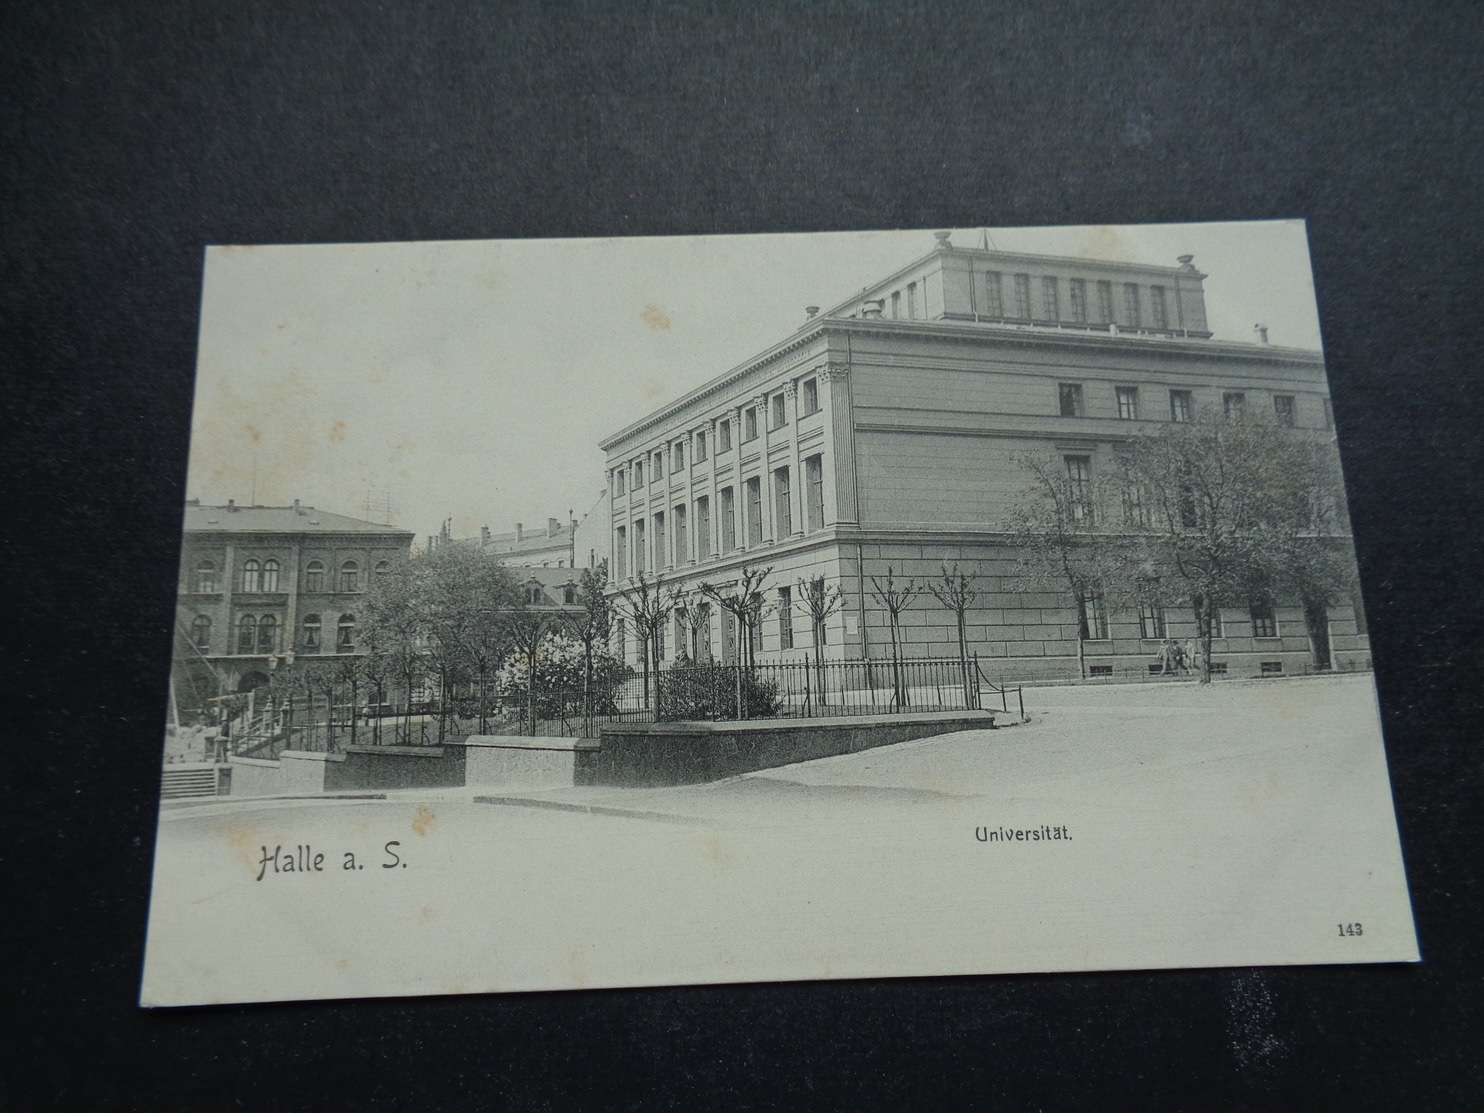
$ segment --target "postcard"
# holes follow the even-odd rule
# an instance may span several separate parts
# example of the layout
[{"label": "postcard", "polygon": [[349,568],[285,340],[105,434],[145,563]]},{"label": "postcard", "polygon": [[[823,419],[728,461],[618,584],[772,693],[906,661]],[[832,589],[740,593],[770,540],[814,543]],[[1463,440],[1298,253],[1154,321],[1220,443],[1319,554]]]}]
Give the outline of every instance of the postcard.
[{"label": "postcard", "polygon": [[145,1006],[836,978],[1407,961],[1419,958],[1391,796],[1305,231],[1299,220],[1246,223],[655,238],[210,247],[207,252],[142,1002]]}]

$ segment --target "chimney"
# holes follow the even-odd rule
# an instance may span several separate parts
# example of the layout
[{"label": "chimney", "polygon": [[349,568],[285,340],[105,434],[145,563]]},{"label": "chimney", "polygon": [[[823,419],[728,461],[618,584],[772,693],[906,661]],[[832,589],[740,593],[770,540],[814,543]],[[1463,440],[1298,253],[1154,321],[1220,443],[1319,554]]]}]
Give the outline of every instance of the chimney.
[{"label": "chimney", "polygon": [[519,543],[523,541],[523,523],[516,522],[515,528],[516,542]]},{"label": "chimney", "polygon": [[877,299],[867,301],[863,304],[862,311],[862,317],[868,319],[879,319],[883,317],[884,300]]},{"label": "chimney", "polygon": [[490,528],[486,525],[481,527],[481,544],[486,546],[489,542],[490,536]]},{"label": "chimney", "polygon": [[817,306],[809,306],[805,308],[806,310],[806,319],[812,319],[817,316],[821,308]]},{"label": "chimney", "polygon": [[933,234],[935,238],[937,250],[946,250],[952,247],[950,243],[951,231],[938,231]]},{"label": "chimney", "polygon": [[237,510],[234,499],[229,499],[227,505],[227,509],[229,513],[235,513]]},{"label": "chimney", "polygon": [[557,519],[548,516],[547,535],[548,538],[553,538],[559,533],[561,525]]},{"label": "chimney", "polygon": [[1269,345],[1268,328],[1264,323],[1256,323],[1253,328],[1258,345]]}]

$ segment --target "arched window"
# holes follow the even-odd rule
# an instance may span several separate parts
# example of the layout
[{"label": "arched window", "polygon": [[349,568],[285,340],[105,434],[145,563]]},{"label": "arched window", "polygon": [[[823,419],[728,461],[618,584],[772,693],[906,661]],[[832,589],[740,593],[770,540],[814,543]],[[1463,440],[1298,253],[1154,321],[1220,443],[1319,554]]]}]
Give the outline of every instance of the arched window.
[{"label": "arched window", "polygon": [[347,560],[342,565],[340,571],[339,593],[353,593],[359,591],[359,564],[353,560]]},{"label": "arched window", "polygon": [[264,562],[262,576],[262,592],[273,593],[278,592],[280,565],[278,560],[270,558]]},{"label": "arched window", "polygon": [[388,574],[391,569],[391,563],[387,560],[380,560],[375,564],[374,571],[377,576]]},{"label": "arched window", "polygon": [[249,593],[259,592],[261,583],[261,567],[258,559],[248,559],[244,564],[242,576],[242,591]]},{"label": "arched window", "polygon": [[195,574],[195,585],[194,592],[208,594],[217,592],[217,573],[215,563],[209,560],[204,560],[197,566]]},{"label": "arched window", "polygon": [[353,651],[355,635],[355,617],[351,614],[342,614],[339,619],[337,634],[337,650],[343,652]]},{"label": "arched window", "polygon": [[239,654],[250,654],[255,650],[256,632],[256,619],[250,615],[245,615],[239,619],[237,650]]},{"label": "arched window", "polygon": [[321,593],[325,591],[325,576],[326,568],[324,563],[318,560],[314,560],[307,565],[305,576],[305,593]]},{"label": "arched window", "polygon": [[303,646],[306,651],[318,651],[321,645],[321,617],[317,614],[309,614],[304,618],[303,627]]},{"label": "arched window", "polygon": [[204,615],[199,615],[194,618],[191,627],[192,641],[196,648],[203,652],[209,651],[212,622],[211,617]]},{"label": "arched window", "polygon": [[257,647],[259,652],[272,652],[275,648],[275,642],[277,622],[273,615],[265,614],[260,617],[258,622]]}]

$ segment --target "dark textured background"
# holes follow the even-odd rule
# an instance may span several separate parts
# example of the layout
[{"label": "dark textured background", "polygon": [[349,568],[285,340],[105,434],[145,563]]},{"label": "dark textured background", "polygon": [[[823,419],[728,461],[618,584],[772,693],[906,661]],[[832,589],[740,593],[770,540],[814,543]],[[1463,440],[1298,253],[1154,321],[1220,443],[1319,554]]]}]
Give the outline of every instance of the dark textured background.
[{"label": "dark textured background", "polygon": [[[0,238],[5,491],[20,508],[6,517],[4,812],[6,1039],[0,1066],[0,1102],[16,1107],[766,1107],[1466,1107],[1484,1102],[1481,965],[1480,488],[1481,9],[1472,4],[656,4],[86,3],[8,3],[0,17]],[[609,235],[1269,218],[1308,217],[1334,398],[1352,499],[1401,826],[1425,965],[879,981],[145,1011],[134,1008],[144,928],[203,243]]]}]

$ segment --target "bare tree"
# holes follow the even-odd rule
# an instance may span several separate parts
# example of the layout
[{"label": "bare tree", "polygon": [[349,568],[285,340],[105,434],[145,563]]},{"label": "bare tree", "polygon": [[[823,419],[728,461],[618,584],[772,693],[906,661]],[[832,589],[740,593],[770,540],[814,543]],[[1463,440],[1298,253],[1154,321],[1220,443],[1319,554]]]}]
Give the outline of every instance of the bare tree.
[{"label": "bare tree", "polygon": [[799,597],[809,617],[815,652],[816,690],[817,700],[822,704],[827,703],[825,660],[826,626],[828,619],[842,607],[844,598],[838,585],[831,586],[823,574],[800,579],[798,583]]},{"label": "bare tree", "polygon": [[651,692],[651,662],[657,673],[660,659],[659,650],[664,625],[679,599],[678,591],[665,583],[662,575],[655,574],[652,582],[644,571],[640,571],[618,589],[622,601],[617,610],[634,624],[642,652],[644,697],[646,708],[650,708]]},{"label": "bare tree", "polygon": [[610,637],[614,608],[606,592],[608,585],[608,563],[605,558],[594,569],[584,570],[579,580],[578,597],[579,613],[563,615],[562,621],[565,627],[583,647],[584,661],[584,686],[583,705],[585,721],[591,717],[592,709],[591,695],[593,679],[595,649],[606,647]]},{"label": "bare tree", "polygon": [[873,596],[888,613],[891,638],[894,692],[893,703],[898,710],[909,704],[908,696],[903,686],[901,666],[901,648],[900,615],[922,591],[911,578],[904,584],[897,584],[892,567],[888,566],[884,583],[873,574],[870,578]]},{"label": "bare tree", "polygon": [[[1016,580],[1025,592],[1043,591],[1071,596],[1076,610],[1078,674],[1085,677],[1086,641],[1106,637],[1108,587],[1125,583],[1118,577],[1128,560],[1121,535],[1101,529],[1105,501],[1100,481],[1090,475],[1090,459],[1079,456],[1064,457],[1033,455],[1017,457],[1016,464],[1031,476],[1027,489],[1011,513],[1009,525],[1013,550],[1016,555]],[[1125,513],[1143,517],[1142,505],[1125,503]]]},{"label": "bare tree", "polygon": [[929,584],[928,590],[943,606],[953,612],[956,622],[960,663],[966,701],[972,690],[971,683],[966,631],[966,615],[978,596],[971,576],[960,571],[956,561],[950,571],[946,564],[941,567],[941,576],[939,580]]},{"label": "bare tree", "polygon": [[741,720],[745,716],[743,706],[743,672],[740,662],[744,648],[749,671],[755,666],[752,648],[753,636],[761,622],[765,607],[765,596],[761,586],[772,573],[772,567],[756,568],[743,566],[735,582],[718,585],[703,581],[698,589],[701,594],[734,619],[739,641],[739,664],[735,672],[737,717]]}]

